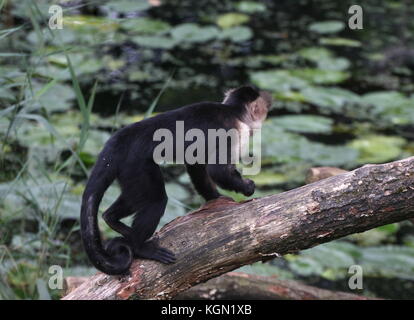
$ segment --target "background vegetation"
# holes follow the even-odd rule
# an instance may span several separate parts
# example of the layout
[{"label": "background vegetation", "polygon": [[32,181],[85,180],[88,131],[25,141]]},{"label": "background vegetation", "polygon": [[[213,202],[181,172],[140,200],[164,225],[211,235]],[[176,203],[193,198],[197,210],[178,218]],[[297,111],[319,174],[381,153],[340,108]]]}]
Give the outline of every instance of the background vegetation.
[{"label": "background vegetation", "polygon": [[[254,197],[284,191],[304,184],[306,170],[313,166],[335,166],[350,170],[366,163],[381,163],[414,155],[414,85],[413,8],[408,1],[364,0],[364,30],[348,29],[348,9],[355,1],[341,0],[260,1],[178,0],[154,0],[66,1],[36,0],[2,1],[1,5],[0,38],[0,297],[6,299],[36,299],[58,298],[61,292],[48,289],[49,267],[55,263],[63,267],[65,275],[89,275],[95,272],[85,257],[79,238],[80,199],[88,173],[104,143],[114,130],[149,115],[201,100],[222,100],[223,90],[246,83],[253,83],[272,92],[275,99],[270,116],[263,129],[263,171],[254,179],[258,187]],[[243,267],[243,271],[300,280],[321,287],[348,291],[348,266],[359,263],[364,269],[364,294],[390,298],[414,298],[414,225],[406,221],[381,227],[262,264]],[[182,166],[164,167],[169,201],[163,224],[203,203],[194,192]],[[47,28],[51,4],[60,4],[64,9],[64,23],[62,31]],[[115,185],[105,195],[102,211],[115,199],[119,191]],[[106,237],[115,236],[103,222],[100,227]],[[245,199],[241,195],[229,194],[239,200]]]}]

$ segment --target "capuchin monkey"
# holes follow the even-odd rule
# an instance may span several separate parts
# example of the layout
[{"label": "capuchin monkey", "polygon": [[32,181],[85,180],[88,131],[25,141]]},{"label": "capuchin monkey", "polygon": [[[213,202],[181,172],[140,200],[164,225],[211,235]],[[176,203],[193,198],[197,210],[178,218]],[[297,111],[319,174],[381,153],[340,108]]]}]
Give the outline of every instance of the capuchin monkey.
[{"label": "capuchin monkey", "polygon": [[[207,135],[208,129],[235,129],[239,131],[258,129],[266,118],[271,102],[270,94],[250,86],[244,86],[227,91],[223,103],[213,102],[201,102],[182,107],[129,125],[116,132],[107,142],[99,155],[88,181],[83,196],[81,210],[81,235],[86,253],[95,267],[106,274],[113,275],[127,274],[134,258],[152,259],[165,264],[175,263],[176,258],[173,252],[158,245],[158,241],[150,238],[154,233],[166,207],[167,199],[162,172],[153,157],[154,150],[160,142],[154,140],[154,134],[157,129],[164,128],[168,129],[175,135],[177,121],[183,121],[186,132],[195,128],[202,130]],[[254,193],[255,185],[252,180],[244,179],[236,169],[235,164],[227,163],[211,163],[207,162],[191,164],[184,162],[196,190],[207,201],[219,198],[220,194],[217,190],[216,186],[249,196]],[[102,244],[97,220],[98,208],[104,193],[116,178],[120,186],[121,194],[117,199],[103,214],[103,219],[114,230],[123,236],[109,240],[106,245]],[[124,218],[134,214],[132,225],[128,226],[120,220]],[[187,140],[185,147],[190,144]]]}]

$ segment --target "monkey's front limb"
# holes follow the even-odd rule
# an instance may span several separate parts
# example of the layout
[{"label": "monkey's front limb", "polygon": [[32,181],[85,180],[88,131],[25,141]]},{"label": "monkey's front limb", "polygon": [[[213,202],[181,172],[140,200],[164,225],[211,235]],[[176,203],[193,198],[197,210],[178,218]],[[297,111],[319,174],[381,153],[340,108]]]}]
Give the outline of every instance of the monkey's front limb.
[{"label": "monkey's front limb", "polygon": [[227,164],[210,164],[207,169],[210,176],[221,188],[241,193],[246,196],[250,196],[254,193],[255,189],[255,185],[253,181],[249,179],[243,179],[240,173],[236,169],[235,165]]}]

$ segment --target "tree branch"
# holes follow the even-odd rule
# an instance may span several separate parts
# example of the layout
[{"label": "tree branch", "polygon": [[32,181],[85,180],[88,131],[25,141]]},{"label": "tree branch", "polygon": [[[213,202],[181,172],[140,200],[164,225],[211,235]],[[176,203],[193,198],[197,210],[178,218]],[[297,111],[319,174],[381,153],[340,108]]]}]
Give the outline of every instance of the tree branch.
[{"label": "tree branch", "polygon": [[174,265],[164,265],[150,260],[135,260],[131,268],[131,274],[120,278],[98,273],[62,299],[168,299],[197,284],[247,264],[262,260],[268,260],[288,253],[292,253],[354,233],[414,217],[414,157],[381,165],[368,165],[353,171],[338,175],[295,189],[283,193],[241,203],[236,203],[224,198],[208,203],[197,211],[176,219],[162,228],[158,234],[161,244],[175,252],[178,260]]},{"label": "tree branch", "polygon": [[255,275],[239,272],[230,272],[215,278],[211,279],[205,283],[197,285],[179,294],[174,298],[184,300],[188,299],[191,300],[264,300],[366,300],[375,299],[349,293],[322,289],[316,287],[303,284],[297,281],[289,280],[282,280],[272,277]]},{"label": "tree branch", "polygon": [[[306,285],[300,282],[291,280],[281,280],[273,276],[262,276],[238,272],[230,272],[215,278],[211,279],[204,283],[199,284],[185,291],[178,294],[174,299],[183,300],[279,300],[364,300],[379,299],[344,292],[322,289],[312,286]],[[67,277],[65,280],[65,291],[67,295],[86,281],[88,281],[88,277]]]}]

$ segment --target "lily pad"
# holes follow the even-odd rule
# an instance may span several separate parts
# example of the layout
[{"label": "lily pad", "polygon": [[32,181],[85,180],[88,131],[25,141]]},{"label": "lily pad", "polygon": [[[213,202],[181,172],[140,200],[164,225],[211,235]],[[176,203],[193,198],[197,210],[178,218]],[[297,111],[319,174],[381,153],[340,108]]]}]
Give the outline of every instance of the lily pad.
[{"label": "lily pad", "polygon": [[187,42],[204,42],[209,41],[217,37],[219,33],[218,29],[213,26],[202,27],[196,24],[192,23],[185,23],[175,27],[170,31],[173,38],[178,41]]},{"label": "lily pad", "polygon": [[63,22],[64,28],[66,27],[71,28],[77,30],[90,30],[102,32],[108,32],[117,30],[119,27],[119,22],[107,18],[99,17],[93,17],[80,15],[78,16],[63,16]]},{"label": "lily pad", "polygon": [[144,11],[150,8],[151,6],[148,0],[112,0],[108,2],[104,5],[104,6],[111,10],[113,10],[122,13],[128,13],[138,11]]},{"label": "lily pad", "polygon": [[362,248],[362,258],[364,269],[364,274],[393,278],[394,277],[414,280],[414,248],[393,245],[374,247]]},{"label": "lily pad", "polygon": [[[73,88],[67,85],[60,84],[56,84],[48,90],[41,94],[43,86],[37,83],[32,87],[34,88],[33,92],[34,96],[39,96],[36,99],[40,105],[50,112],[57,111],[63,111],[69,109],[72,105],[72,101],[75,97],[75,92],[74,94]],[[27,97],[32,97],[32,92],[28,90],[27,93]]]},{"label": "lily pad", "polygon": [[319,40],[320,44],[326,45],[337,46],[357,47],[360,47],[362,43],[356,40],[344,38],[322,38]]},{"label": "lily pad", "polygon": [[305,88],[310,84],[306,80],[296,76],[293,76],[289,71],[285,70],[270,70],[268,71],[262,71],[254,72],[250,73],[250,77],[251,81],[259,87],[265,89],[276,91],[284,91]]},{"label": "lily pad", "polygon": [[280,116],[273,118],[269,120],[273,125],[293,132],[323,134],[331,133],[332,130],[333,120],[329,118],[320,116],[312,115],[287,115],[285,116]]},{"label": "lily pad", "polygon": [[133,33],[146,34],[157,34],[162,33],[168,31],[171,27],[169,24],[163,21],[144,17],[140,17],[138,18],[132,18],[123,20],[121,23],[122,28],[127,30]]},{"label": "lily pad", "polygon": [[350,147],[342,146],[330,146],[315,142],[310,141],[306,138],[298,134],[287,132],[273,124],[273,122],[268,123],[266,122],[262,129],[262,157],[263,161],[274,163],[307,163],[308,165],[333,166],[347,167],[356,163],[358,152]]},{"label": "lily pad", "polygon": [[407,104],[408,100],[406,96],[400,92],[394,91],[381,91],[379,92],[368,93],[362,96],[362,103],[374,106],[382,111],[389,107],[401,106]]},{"label": "lily pad", "polygon": [[242,1],[236,4],[236,9],[242,12],[248,13],[263,12],[266,10],[266,6],[263,3],[251,1]]},{"label": "lily pad", "polygon": [[369,135],[354,140],[349,143],[348,146],[358,151],[359,153],[358,161],[360,164],[373,163],[381,163],[390,161],[396,159],[401,154],[403,146],[406,142],[405,138],[394,136],[373,135]]},{"label": "lily pad", "polygon": [[320,111],[324,113],[337,112],[341,112],[343,107],[347,104],[357,103],[361,100],[358,95],[348,90],[340,88],[330,87],[332,88],[318,87],[309,87],[300,91],[306,101],[320,107],[324,107]]},{"label": "lily pad", "polygon": [[387,121],[392,124],[401,125],[414,123],[414,98],[409,98],[399,92],[393,91],[383,91],[379,92],[375,92],[366,94],[362,96],[362,104],[368,108],[374,108],[371,111],[373,117],[379,118]]},{"label": "lily pad", "polygon": [[247,15],[240,13],[225,13],[227,14],[220,15],[217,19],[217,25],[224,29],[233,27],[238,26],[247,22],[251,19]]},{"label": "lily pad", "polygon": [[292,76],[301,78],[306,80],[314,84],[334,84],[342,82],[349,78],[350,74],[346,72],[342,71],[334,70],[326,70],[307,68],[302,69],[298,69],[292,70],[290,72]]},{"label": "lily pad", "polygon": [[241,42],[246,41],[252,38],[253,34],[250,28],[249,27],[241,26],[237,26],[239,27],[234,27],[225,29],[221,31],[218,35],[219,39],[226,39],[230,40],[234,42]]},{"label": "lily pad", "polygon": [[332,33],[336,33],[344,29],[345,25],[342,21],[326,21],[322,22],[319,22],[313,23],[309,26],[309,30],[315,32],[322,34]]}]

